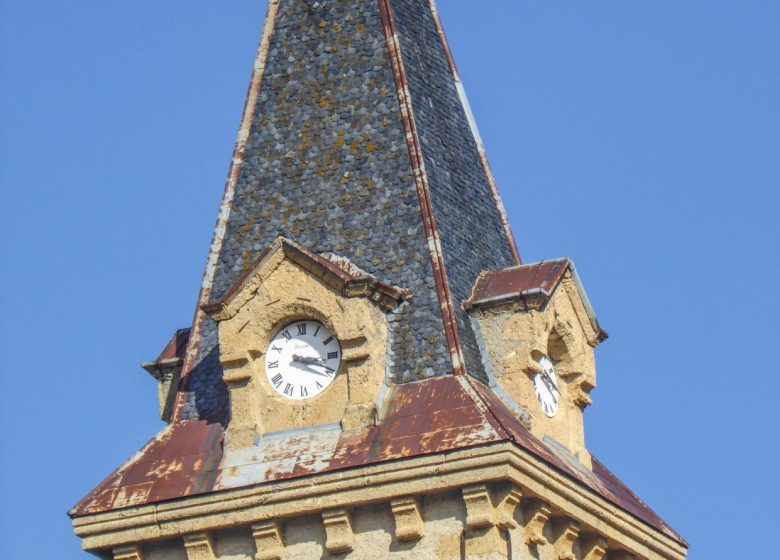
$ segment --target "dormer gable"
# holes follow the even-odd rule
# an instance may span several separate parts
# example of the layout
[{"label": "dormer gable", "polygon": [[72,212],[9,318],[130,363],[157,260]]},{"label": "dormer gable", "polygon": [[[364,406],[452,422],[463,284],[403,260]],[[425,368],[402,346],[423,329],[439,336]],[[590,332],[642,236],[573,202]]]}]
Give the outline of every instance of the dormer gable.
[{"label": "dormer gable", "polygon": [[232,317],[255,295],[260,286],[276,267],[280,259],[286,259],[307,271],[336,292],[345,297],[366,297],[385,310],[393,309],[402,302],[412,298],[409,291],[387,284],[353,264],[349,259],[330,253],[319,255],[310,251],[302,245],[280,235],[274,241],[228,291],[223,298],[202,306],[203,310],[218,321]]},{"label": "dormer gable", "polygon": [[[383,282],[352,264],[349,260],[330,254],[316,254],[294,241],[279,236],[221,300],[202,307],[218,324],[219,358],[230,397],[230,417],[226,437],[228,448],[239,449],[250,447],[268,433],[329,425],[340,425],[344,430],[373,425],[386,381],[387,314],[412,297],[408,291]],[[329,346],[322,357],[282,353],[283,343],[298,344],[305,355],[308,349],[305,340],[279,339],[280,334],[304,334],[309,341],[320,329]],[[285,372],[293,377],[310,374],[305,383],[295,384]],[[274,351],[279,352],[277,359],[268,358]],[[330,355],[334,362],[324,362]]]},{"label": "dormer gable", "polygon": [[185,354],[191,330],[190,328],[178,329],[155,360],[142,363],[141,367],[154,377],[158,385],[158,398],[160,419],[170,424],[175,404],[175,399],[179,385],[179,381]]},{"label": "dormer gable", "polygon": [[591,403],[590,393],[596,385],[594,348],[608,336],[598,323],[573,263],[567,259],[558,259],[500,270],[483,272],[476,281],[471,296],[463,305],[469,311],[483,351],[483,360],[491,383],[511,407],[525,411],[532,432],[541,439],[551,439],[569,451],[585,465],[590,467],[590,456],[585,446],[583,412]]}]

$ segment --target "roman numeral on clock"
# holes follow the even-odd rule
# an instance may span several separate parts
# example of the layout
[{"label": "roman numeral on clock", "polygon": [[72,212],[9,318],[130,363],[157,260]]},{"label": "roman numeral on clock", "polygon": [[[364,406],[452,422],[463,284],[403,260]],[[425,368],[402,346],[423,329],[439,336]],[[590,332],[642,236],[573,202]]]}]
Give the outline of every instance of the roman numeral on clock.
[{"label": "roman numeral on clock", "polygon": [[337,359],[338,357],[338,352],[329,352],[328,355],[328,360]]},{"label": "roman numeral on clock", "polygon": [[283,381],[282,375],[278,374],[272,378],[272,382],[277,389],[282,383]]},{"label": "roman numeral on clock", "polygon": [[290,341],[292,337],[293,336],[289,333],[290,332],[286,330],[282,332],[282,336],[288,341]]},{"label": "roman numeral on clock", "polygon": [[308,396],[308,391],[306,387],[304,386],[300,386],[300,395],[301,397],[305,397]]},{"label": "roman numeral on clock", "polygon": [[288,382],[283,392],[286,395],[292,396],[293,394],[293,386],[289,383]]},{"label": "roman numeral on clock", "polygon": [[306,335],[307,328],[305,323],[304,323],[297,325],[298,333],[299,336],[304,335]]},{"label": "roman numeral on clock", "polygon": [[278,368],[279,364],[278,360],[273,362],[271,362],[268,364],[268,368],[271,369]]},{"label": "roman numeral on clock", "polygon": [[329,344],[333,341],[333,337],[328,337],[327,339],[323,341],[323,344],[327,346]]}]

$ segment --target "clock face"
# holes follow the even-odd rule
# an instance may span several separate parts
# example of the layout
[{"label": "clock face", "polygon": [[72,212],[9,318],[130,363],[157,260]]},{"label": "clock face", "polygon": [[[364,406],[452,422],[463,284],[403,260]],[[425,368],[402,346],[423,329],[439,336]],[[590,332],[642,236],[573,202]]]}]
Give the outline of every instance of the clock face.
[{"label": "clock face", "polygon": [[559,403],[561,396],[559,390],[553,364],[549,357],[544,356],[538,361],[543,371],[534,377],[534,385],[536,394],[542,409],[547,416],[552,418],[557,414]]},{"label": "clock face", "polygon": [[339,342],[331,332],[321,323],[313,320],[304,320],[291,323],[283,328],[270,342],[265,357],[265,371],[271,387],[280,395],[288,399],[301,400],[314,397],[323,392],[333,381],[338,371],[341,359],[341,352]]}]

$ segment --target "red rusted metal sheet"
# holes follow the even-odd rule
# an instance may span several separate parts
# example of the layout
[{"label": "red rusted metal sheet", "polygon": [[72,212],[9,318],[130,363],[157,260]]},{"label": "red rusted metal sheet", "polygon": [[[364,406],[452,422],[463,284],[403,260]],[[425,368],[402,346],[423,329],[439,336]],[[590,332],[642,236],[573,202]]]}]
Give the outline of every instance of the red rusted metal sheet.
[{"label": "red rusted metal sheet", "polygon": [[171,339],[156,359],[155,363],[160,364],[158,363],[176,358],[183,359],[186,352],[186,349],[191,329],[189,327],[184,329],[180,329],[175,332]]},{"label": "red rusted metal sheet", "polygon": [[566,461],[528,431],[519,420],[488,387],[469,377],[451,375],[395,386],[386,416],[377,426],[343,432],[338,426],[309,429],[266,435],[256,447],[230,452],[222,450],[223,430],[222,425],[193,420],[171,424],[123,466],[105,480],[70,511],[70,516],[81,516],[146,504],[318,474],[383,462],[439,453],[505,441],[511,441],[649,525],[684,543],[680,537],[600,463],[594,460],[593,473],[586,473]]},{"label": "red rusted metal sheet", "polygon": [[547,261],[499,270],[486,271],[479,276],[472,291],[471,297],[465,304],[467,308],[476,307],[510,301],[534,294],[550,295],[571,265],[568,259]]}]

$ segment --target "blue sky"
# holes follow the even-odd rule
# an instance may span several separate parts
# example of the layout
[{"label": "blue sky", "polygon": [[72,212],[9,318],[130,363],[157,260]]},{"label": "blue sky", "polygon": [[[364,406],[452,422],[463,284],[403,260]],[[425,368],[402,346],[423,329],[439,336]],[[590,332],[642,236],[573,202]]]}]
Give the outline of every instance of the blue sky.
[{"label": "blue sky", "polygon": [[[778,239],[780,124],[780,3],[769,0],[534,2],[523,0],[439,0],[444,23],[479,124],[525,261],[566,256],[574,258],[600,320],[612,337],[596,352],[600,383],[586,417],[589,448],[692,543],[691,559],[762,557],[780,519],[774,505],[780,500],[780,431],[777,417],[778,349]],[[154,357],[175,329],[190,323],[265,8],[263,0],[135,2],[0,0],[0,254],[3,263],[0,329],[0,422],[0,529],[5,557],[85,559],[64,512],[160,428],[154,382],[137,364]]]}]

